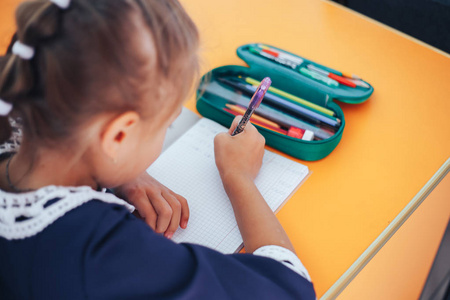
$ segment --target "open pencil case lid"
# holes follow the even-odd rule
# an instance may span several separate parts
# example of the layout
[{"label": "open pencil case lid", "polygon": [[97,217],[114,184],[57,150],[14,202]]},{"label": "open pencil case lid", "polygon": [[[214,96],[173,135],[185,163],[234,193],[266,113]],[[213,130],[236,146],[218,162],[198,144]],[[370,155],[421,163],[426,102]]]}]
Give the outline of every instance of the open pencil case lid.
[{"label": "open pencil case lid", "polygon": [[275,132],[266,128],[255,125],[266,140],[267,145],[299,159],[311,161],[322,159],[333,151],[341,140],[345,125],[344,113],[334,100],[352,104],[356,104],[366,101],[374,91],[373,87],[365,81],[368,87],[358,87],[354,88],[341,84],[334,88],[302,74],[297,70],[307,65],[311,65],[338,75],[342,75],[342,73],[279,48],[268,45],[264,45],[276,50],[292,55],[302,60],[297,69],[289,68],[274,61],[258,55],[250,51],[251,47],[261,46],[263,44],[247,44],[237,48],[237,55],[250,67],[231,65],[215,68],[203,76],[197,92],[197,101],[196,106],[199,113],[205,117],[212,119],[229,128],[235,116],[223,109],[230,100],[237,101],[249,101],[250,97],[241,94],[232,89],[225,87],[217,78],[234,78],[250,77],[260,81],[266,77],[270,77],[272,81],[272,86],[283,91],[333,111],[336,118],[340,119],[341,124],[334,134],[324,139],[308,141]]}]

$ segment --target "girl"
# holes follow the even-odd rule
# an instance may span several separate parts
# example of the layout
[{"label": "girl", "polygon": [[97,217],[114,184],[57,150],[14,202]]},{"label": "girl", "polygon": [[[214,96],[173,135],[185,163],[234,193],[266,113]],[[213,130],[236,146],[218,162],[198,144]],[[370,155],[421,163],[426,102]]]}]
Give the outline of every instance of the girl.
[{"label": "girl", "polygon": [[[179,113],[197,74],[198,66],[198,37],[196,27],[176,0],[38,0],[23,3],[17,10],[17,32],[7,54],[0,58],[0,161],[0,293],[1,299],[235,299],[315,299],[315,294],[308,274],[296,256],[289,239],[253,183],[262,162],[264,140],[255,127],[248,125],[244,132],[234,137],[230,135],[238,120],[233,123],[229,133],[219,134],[215,139],[216,164],[233,207],[248,254],[223,255],[208,248],[190,244],[175,244],[169,239],[178,227],[186,228],[189,214],[186,200],[150,178],[145,171],[160,153],[166,130]],[[120,198],[125,198],[134,205],[149,226],[129,213],[135,208]],[[102,192],[103,188],[114,188],[120,197]]]}]

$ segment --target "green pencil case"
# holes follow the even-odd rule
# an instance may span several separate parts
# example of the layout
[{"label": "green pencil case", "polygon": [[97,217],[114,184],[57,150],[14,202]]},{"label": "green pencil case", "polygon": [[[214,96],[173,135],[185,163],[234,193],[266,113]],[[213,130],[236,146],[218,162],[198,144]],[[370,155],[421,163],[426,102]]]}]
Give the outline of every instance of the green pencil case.
[{"label": "green pencil case", "polygon": [[[345,126],[345,120],[343,112],[336,101],[354,104],[366,101],[374,91],[373,87],[363,80],[366,87],[352,87],[342,84],[331,86],[301,73],[299,68],[314,67],[340,76],[342,73],[289,52],[269,45],[261,44],[247,44],[237,48],[237,54],[249,67],[233,65],[224,66],[213,69],[202,77],[197,92],[197,99],[196,106],[199,114],[216,121],[224,126],[229,127],[235,116],[226,109],[228,104],[239,104],[246,107],[252,95],[224,84],[222,79],[242,80],[250,78],[260,81],[266,77],[270,77],[272,81],[272,87],[329,110],[335,114],[334,119],[340,119],[340,125],[333,133],[327,128],[323,129],[324,132],[319,140],[305,140],[271,130],[264,126],[255,125],[266,140],[266,144],[296,158],[308,161],[320,160],[330,154],[337,146],[341,139]],[[254,48],[273,50],[296,59],[297,63],[301,61],[295,69],[280,63],[272,57],[262,56],[255,53]],[[279,116],[291,123],[302,118],[282,112]],[[303,107],[306,107],[278,94],[277,96],[285,100]],[[255,115],[264,106],[267,100],[263,100],[261,106],[256,110]]]}]

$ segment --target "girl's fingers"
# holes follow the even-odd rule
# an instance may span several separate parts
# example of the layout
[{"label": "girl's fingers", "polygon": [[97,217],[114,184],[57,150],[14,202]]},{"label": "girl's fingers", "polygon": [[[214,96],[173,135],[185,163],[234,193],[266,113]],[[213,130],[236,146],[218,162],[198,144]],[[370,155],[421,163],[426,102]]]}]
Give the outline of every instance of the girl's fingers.
[{"label": "girl's fingers", "polygon": [[149,199],[152,199],[152,204],[157,216],[155,232],[160,233],[165,233],[171,221],[172,215],[173,212],[171,207],[161,193],[151,193],[153,194],[149,195]]},{"label": "girl's fingers", "polygon": [[[244,116],[236,116],[232,123],[228,132],[231,135],[243,117]],[[253,134],[257,133],[258,131],[256,127],[249,121],[245,127],[244,130]]]},{"label": "girl's fingers", "polygon": [[181,205],[181,212],[180,227],[184,229],[188,226],[187,225],[189,219],[190,213],[188,203],[186,199],[183,196],[176,194],[172,192],[172,193],[177,200],[178,200]]},{"label": "girl's fingers", "polygon": [[133,203],[135,206],[138,212],[140,217],[154,230],[156,230],[157,213],[152,205],[149,201],[148,195],[143,191],[142,190],[142,195],[135,199]]},{"label": "girl's fingers", "polygon": [[136,207],[137,214],[157,233],[165,233],[165,235],[171,237],[178,227],[186,228],[189,218],[189,209],[188,204],[185,198],[175,193],[157,181],[146,173],[144,173],[137,178],[136,182],[130,183],[119,187],[116,191],[121,197],[126,199]]},{"label": "girl's fingers", "polygon": [[247,132],[251,132],[253,134],[259,133],[256,127],[250,122],[248,122],[245,128],[245,129]]},{"label": "girl's fingers", "polygon": [[235,129],[242,118],[244,116],[236,116],[233,121],[228,132],[231,135],[234,130]]},{"label": "girl's fingers", "polygon": [[172,211],[170,222],[166,230],[164,235],[168,238],[171,238],[175,232],[177,230],[180,223],[181,215],[181,204],[176,197],[169,192],[163,192],[162,194],[164,198],[170,206]]}]

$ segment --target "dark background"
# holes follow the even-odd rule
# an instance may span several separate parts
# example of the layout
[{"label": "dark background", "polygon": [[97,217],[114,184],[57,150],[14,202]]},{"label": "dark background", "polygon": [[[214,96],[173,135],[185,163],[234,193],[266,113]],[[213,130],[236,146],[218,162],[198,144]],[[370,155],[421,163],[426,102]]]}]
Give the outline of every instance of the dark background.
[{"label": "dark background", "polygon": [[387,25],[418,39],[445,52],[450,53],[450,0],[332,0]]}]

